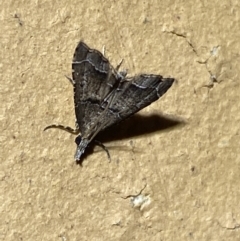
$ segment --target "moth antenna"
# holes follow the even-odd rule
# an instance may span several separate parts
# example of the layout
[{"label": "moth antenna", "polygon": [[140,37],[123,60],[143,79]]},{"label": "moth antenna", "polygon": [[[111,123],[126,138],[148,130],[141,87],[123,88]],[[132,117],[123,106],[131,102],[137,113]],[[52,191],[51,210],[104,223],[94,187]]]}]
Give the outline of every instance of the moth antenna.
[{"label": "moth antenna", "polygon": [[54,128],[63,130],[68,132],[72,134],[75,134],[76,135],[80,133],[80,131],[77,125],[76,128],[77,129],[74,129],[68,126],[59,125],[53,124],[54,125],[50,125],[44,128],[44,131],[48,130],[46,129]]}]

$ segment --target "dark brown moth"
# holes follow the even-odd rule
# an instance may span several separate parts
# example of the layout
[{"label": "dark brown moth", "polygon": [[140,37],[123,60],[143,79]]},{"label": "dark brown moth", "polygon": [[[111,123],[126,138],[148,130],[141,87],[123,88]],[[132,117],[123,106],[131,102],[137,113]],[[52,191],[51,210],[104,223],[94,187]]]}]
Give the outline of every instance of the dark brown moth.
[{"label": "dark brown moth", "polygon": [[59,128],[74,134],[79,134],[76,139],[77,149],[75,155],[75,160],[79,161],[82,155],[89,144],[96,136],[100,132],[132,115],[158,99],[173,85],[174,78],[164,78],[160,75],[146,74],[142,74],[131,77],[127,77],[127,73],[118,71],[120,63],[116,69],[112,67],[108,60],[102,53],[97,50],[89,48],[85,43],[81,41],[76,48],[73,59],[72,66],[72,79],[68,78],[73,85],[76,120],[76,129],[59,125],[50,125],[43,130],[51,128]]}]

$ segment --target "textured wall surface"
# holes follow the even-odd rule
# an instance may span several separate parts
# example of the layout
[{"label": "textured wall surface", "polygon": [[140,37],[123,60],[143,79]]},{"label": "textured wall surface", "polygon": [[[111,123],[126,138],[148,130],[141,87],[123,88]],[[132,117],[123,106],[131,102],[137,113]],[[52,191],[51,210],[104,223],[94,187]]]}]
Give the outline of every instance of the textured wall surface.
[{"label": "textured wall surface", "polygon": [[[129,1],[125,0],[113,1],[80,0],[68,1],[10,1],[2,0],[0,13],[0,123],[1,127],[0,140],[1,153],[0,184],[0,240],[123,240],[237,240],[240,236],[240,156],[239,152],[240,134],[240,54],[240,28],[239,1],[186,1],[156,1]],[[152,73],[174,78],[178,80],[163,97],[133,117],[103,133],[101,139],[110,152],[113,161],[109,163],[105,152],[99,147],[92,148],[80,167],[73,159],[76,146],[74,142],[75,136],[63,131],[54,129],[43,132],[44,127],[50,124],[57,123],[74,127],[75,119],[72,87],[64,75],[71,76],[71,62],[75,47],[81,38],[91,47],[101,51],[105,45],[105,53],[114,67],[124,58],[121,68],[128,70],[129,76],[139,73]]]}]

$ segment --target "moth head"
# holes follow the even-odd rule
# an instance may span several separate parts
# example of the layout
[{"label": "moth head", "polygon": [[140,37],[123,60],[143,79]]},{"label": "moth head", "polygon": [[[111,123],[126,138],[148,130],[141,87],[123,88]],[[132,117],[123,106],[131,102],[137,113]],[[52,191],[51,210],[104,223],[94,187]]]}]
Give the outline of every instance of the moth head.
[{"label": "moth head", "polygon": [[89,140],[87,139],[83,139],[80,135],[76,137],[75,142],[77,145],[77,147],[74,158],[75,158],[75,161],[80,161],[81,156],[82,156],[85,151],[85,150],[89,143]]}]

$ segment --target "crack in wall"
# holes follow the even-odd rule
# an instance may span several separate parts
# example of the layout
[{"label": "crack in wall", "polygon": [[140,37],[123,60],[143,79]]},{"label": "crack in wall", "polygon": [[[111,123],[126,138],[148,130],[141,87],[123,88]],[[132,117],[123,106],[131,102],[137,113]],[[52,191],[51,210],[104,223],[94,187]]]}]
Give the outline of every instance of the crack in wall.
[{"label": "crack in wall", "polygon": [[[208,65],[208,61],[214,56],[216,56],[218,51],[220,47],[219,45],[215,46],[210,51],[210,55],[206,60],[202,61],[197,60],[197,63],[202,64],[205,66],[206,70],[208,73],[210,77],[210,83],[203,86],[204,87],[212,88],[214,87],[214,83],[219,83],[219,82],[215,74],[214,75],[211,69],[210,69]],[[185,34],[178,33],[174,31],[165,31],[165,32],[173,34],[177,36],[185,39],[187,43],[198,58],[200,57],[197,51],[194,47],[192,43],[190,42]]]}]

